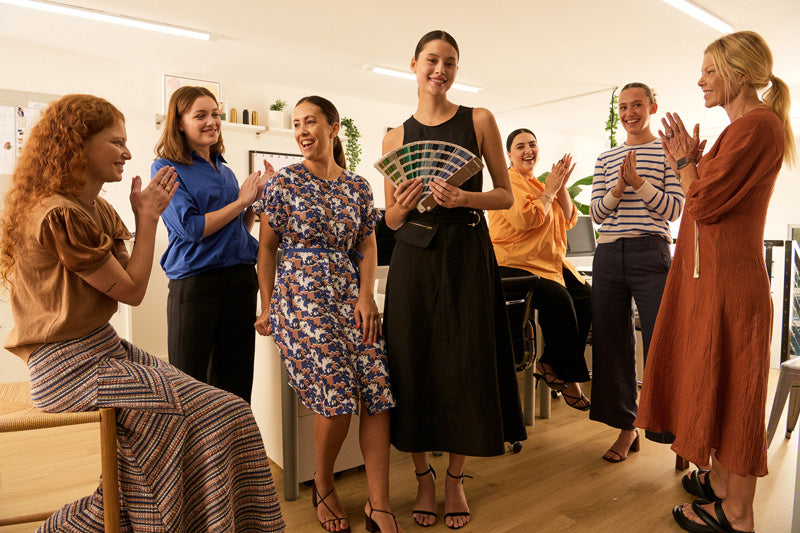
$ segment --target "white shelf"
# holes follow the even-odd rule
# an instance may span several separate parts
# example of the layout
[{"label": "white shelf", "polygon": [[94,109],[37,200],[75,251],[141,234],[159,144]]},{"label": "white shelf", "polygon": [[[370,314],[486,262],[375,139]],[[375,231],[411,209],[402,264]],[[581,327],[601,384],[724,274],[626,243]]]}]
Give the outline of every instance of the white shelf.
[{"label": "white shelf", "polygon": [[234,123],[226,121],[222,121],[222,129],[227,130],[250,132],[256,133],[257,135],[267,131],[267,127],[263,125],[254,125],[248,124]]},{"label": "white shelf", "polygon": [[273,133],[284,134],[289,135],[293,133],[293,129],[291,128],[277,128],[267,127],[267,131]]}]

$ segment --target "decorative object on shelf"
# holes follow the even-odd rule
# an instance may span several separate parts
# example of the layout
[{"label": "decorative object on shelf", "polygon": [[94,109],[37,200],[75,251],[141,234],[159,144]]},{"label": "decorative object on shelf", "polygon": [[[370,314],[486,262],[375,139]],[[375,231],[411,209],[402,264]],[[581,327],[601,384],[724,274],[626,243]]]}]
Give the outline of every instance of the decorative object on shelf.
[{"label": "decorative object on shelf", "polygon": [[242,123],[245,124],[249,124],[249,113],[247,109],[244,109],[242,112]]},{"label": "decorative object on shelf", "polygon": [[219,116],[220,120],[225,121],[226,121],[226,107],[225,102],[220,100],[218,103]]},{"label": "decorative object on shelf", "polygon": [[352,119],[347,117],[342,117],[339,124],[344,128],[345,132],[344,133],[347,139],[345,147],[345,153],[347,164],[349,170],[355,172],[356,168],[361,160],[362,149],[359,142],[361,135],[359,130]]},{"label": "decorative object on shelf", "polygon": [[230,113],[230,120],[228,120],[232,123],[237,123],[238,120],[236,108],[231,108]]},{"label": "decorative object on shelf", "polygon": [[619,125],[620,118],[617,111],[618,103],[618,98],[616,94],[617,87],[614,87],[609,106],[609,116],[606,122],[605,130],[609,132],[610,149],[617,146],[617,142],[615,136],[616,131]]},{"label": "decorative object on shelf", "polygon": [[436,178],[445,180],[447,183],[458,187],[483,168],[483,164],[480,158],[468,150],[455,144],[441,141],[418,141],[405,144],[382,157],[373,165],[384,177],[396,185],[410,179],[422,178],[423,192],[417,204],[417,209],[421,212],[428,211],[437,205],[430,191],[429,182]]},{"label": "decorative object on shelf", "polygon": [[163,77],[163,92],[162,111],[165,115],[167,111],[167,105],[172,94],[179,88],[183,86],[199,86],[208,89],[219,102],[220,96],[220,92],[221,86],[219,82],[164,74]]},{"label": "decorative object on shelf", "polygon": [[251,121],[252,125],[258,125],[258,113],[255,111],[253,111],[251,115]]},{"label": "decorative object on shelf", "polygon": [[288,128],[287,121],[285,117],[285,110],[287,102],[278,98],[270,105],[268,122],[270,128]]}]

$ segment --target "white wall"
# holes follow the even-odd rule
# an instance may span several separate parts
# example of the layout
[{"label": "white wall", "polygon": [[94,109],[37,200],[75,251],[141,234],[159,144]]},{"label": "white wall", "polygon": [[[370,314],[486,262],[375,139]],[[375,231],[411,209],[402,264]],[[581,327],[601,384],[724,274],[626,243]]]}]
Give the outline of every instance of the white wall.
[{"label": "white wall", "polygon": [[[154,122],[155,114],[162,112],[162,72],[150,70],[145,66],[127,64],[123,50],[116,61],[66,54],[56,49],[42,48],[26,43],[0,38],[0,46],[5,56],[14,58],[14,69],[0,72],[0,88],[53,94],[90,93],[107,98],[125,114],[129,145],[134,158],[126,165],[126,176],[140,175],[147,178],[153,157],[153,148],[160,134]],[[342,116],[352,117],[362,133],[362,162],[357,170],[372,183],[377,206],[384,205],[382,180],[371,164],[380,156],[380,143],[387,127],[399,124],[414,110],[415,95],[410,85],[408,105],[402,106],[354,99],[346,95],[326,92],[326,79],[320,78],[318,85],[300,89],[277,85],[249,84],[246,79],[222,79],[222,98],[230,108],[258,110],[261,123],[267,122],[267,106],[278,97],[287,101],[292,105],[300,96],[319,93],[335,102]],[[564,152],[571,152],[577,160],[575,179],[591,174],[597,155],[607,147],[607,139],[602,129],[602,118],[597,131],[567,135],[561,127],[547,129],[548,120],[569,121],[569,112],[585,112],[572,106],[553,114],[557,117],[529,124],[519,122],[520,116],[497,115],[502,138],[518,126],[528,126],[536,132],[541,144],[541,163],[537,173],[546,171]],[[115,320],[115,326],[143,348],[161,356],[166,355],[166,279],[156,261],[147,298],[141,307],[131,310],[132,331],[127,331],[128,317],[124,311]],[[229,164],[240,179],[247,177],[249,149],[299,153],[290,134],[261,134],[223,130]],[[797,190],[800,183],[800,172],[784,170],[780,176],[767,220],[766,239],[785,239],[787,223],[799,223]],[[133,226],[126,184],[110,185],[104,193],[132,230]],[[27,378],[25,366],[9,352],[0,353],[0,382]],[[0,335],[5,336],[11,323],[7,301],[0,304]],[[723,117],[696,111],[697,119],[713,128],[724,122]],[[162,226],[159,237],[162,250],[167,237]],[[781,295],[776,291],[776,311],[780,309]],[[779,336],[774,335],[774,351],[779,348]],[[780,314],[776,313],[776,328],[780,321]],[[800,98],[799,88],[793,88],[796,96]],[[604,117],[605,105],[597,116]],[[191,72],[170,72],[190,76]]]}]

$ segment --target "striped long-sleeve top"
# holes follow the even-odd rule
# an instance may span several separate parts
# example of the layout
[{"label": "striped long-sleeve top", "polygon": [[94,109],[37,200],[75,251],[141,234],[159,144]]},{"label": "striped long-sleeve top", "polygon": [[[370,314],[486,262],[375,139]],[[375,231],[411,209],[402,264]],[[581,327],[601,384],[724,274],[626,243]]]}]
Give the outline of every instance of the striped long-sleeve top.
[{"label": "striped long-sleeve top", "polygon": [[[672,241],[668,222],[677,220],[681,216],[684,200],[682,187],[669,166],[663,153],[660,140],[657,139],[644,144],[631,146],[624,144],[603,153],[598,157],[594,172],[590,213],[595,224],[600,225],[598,243],[612,242],[620,238],[648,235],[659,235],[664,237],[668,242]],[[636,191],[629,185],[625,190],[621,198],[616,198],[611,192],[618,180],[619,168],[629,150],[636,150],[636,168],[638,173],[644,180],[644,184]]]}]

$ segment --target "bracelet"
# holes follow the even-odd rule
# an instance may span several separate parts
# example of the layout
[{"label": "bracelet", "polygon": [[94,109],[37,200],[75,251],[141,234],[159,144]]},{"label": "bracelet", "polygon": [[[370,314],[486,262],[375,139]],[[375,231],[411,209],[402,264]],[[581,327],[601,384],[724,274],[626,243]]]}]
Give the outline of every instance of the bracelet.
[{"label": "bracelet", "polygon": [[541,193],[543,194],[539,195],[545,197],[549,199],[552,204],[554,196],[555,195],[550,195],[545,193]]}]

